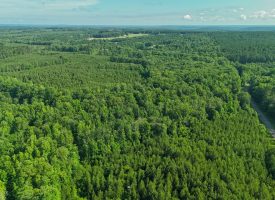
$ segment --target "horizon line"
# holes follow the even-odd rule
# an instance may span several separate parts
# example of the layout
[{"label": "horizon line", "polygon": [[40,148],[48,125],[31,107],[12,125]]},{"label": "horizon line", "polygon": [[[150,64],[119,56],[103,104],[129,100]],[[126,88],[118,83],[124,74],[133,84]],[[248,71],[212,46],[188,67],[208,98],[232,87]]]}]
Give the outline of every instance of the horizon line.
[{"label": "horizon line", "polygon": [[29,23],[23,24],[17,23],[19,24],[13,23],[0,23],[0,26],[106,26],[111,27],[109,26],[116,27],[126,26],[137,27],[142,27],[140,26],[147,27],[161,27],[165,26],[188,27],[226,27],[226,26],[237,27],[275,27],[275,23],[274,25],[268,24],[183,24],[179,25],[175,24],[160,24],[162,25],[155,24],[149,25],[151,24],[61,24],[33,24]]}]

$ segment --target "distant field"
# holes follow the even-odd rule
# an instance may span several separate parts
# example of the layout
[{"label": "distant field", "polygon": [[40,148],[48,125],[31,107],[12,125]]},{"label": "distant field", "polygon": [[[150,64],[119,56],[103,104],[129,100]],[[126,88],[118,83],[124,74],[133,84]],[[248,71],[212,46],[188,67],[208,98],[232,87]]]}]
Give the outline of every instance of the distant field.
[{"label": "distant field", "polygon": [[148,34],[144,34],[140,33],[138,34],[132,34],[124,35],[116,37],[109,37],[97,38],[93,37],[87,39],[89,40],[107,40],[120,39],[133,38],[137,37],[141,37],[148,36]]}]

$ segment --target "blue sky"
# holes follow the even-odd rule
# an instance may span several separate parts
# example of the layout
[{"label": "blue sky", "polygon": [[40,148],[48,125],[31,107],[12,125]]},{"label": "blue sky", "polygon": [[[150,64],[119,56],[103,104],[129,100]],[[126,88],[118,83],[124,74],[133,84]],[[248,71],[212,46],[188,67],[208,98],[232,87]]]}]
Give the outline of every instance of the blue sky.
[{"label": "blue sky", "polygon": [[81,25],[275,25],[275,0],[0,0],[0,24],[43,24],[47,25],[56,24]]}]

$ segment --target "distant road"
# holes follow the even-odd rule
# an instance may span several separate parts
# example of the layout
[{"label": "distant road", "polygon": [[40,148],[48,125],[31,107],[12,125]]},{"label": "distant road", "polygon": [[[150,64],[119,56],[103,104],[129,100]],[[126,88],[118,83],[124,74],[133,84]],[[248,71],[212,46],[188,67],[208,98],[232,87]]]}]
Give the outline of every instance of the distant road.
[{"label": "distant road", "polygon": [[273,136],[274,139],[275,137],[275,130],[272,124],[268,118],[262,111],[258,105],[252,100],[251,103],[253,107],[256,111],[257,112],[260,119],[262,123],[264,123],[267,128],[272,136]]}]

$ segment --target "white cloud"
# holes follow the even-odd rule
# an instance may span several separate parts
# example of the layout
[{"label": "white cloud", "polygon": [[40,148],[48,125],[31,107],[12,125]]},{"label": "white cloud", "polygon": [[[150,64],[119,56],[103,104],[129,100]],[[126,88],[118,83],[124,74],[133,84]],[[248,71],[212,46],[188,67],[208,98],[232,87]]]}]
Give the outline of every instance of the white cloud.
[{"label": "white cloud", "polygon": [[245,21],[246,19],[247,21],[247,16],[243,14],[239,16],[241,17],[240,18]]},{"label": "white cloud", "polygon": [[231,11],[235,13],[241,13],[239,12],[244,11],[244,8],[240,7],[241,8],[233,8]]},{"label": "white cloud", "polygon": [[271,9],[273,10],[265,11],[267,10],[263,10],[255,11],[250,17],[250,18],[263,20],[275,18],[275,9]]},{"label": "white cloud", "polygon": [[192,20],[192,16],[188,14],[183,17],[185,20]]},{"label": "white cloud", "polygon": [[275,8],[271,7],[270,9],[261,9],[255,10],[250,8],[238,7],[227,7],[223,8],[209,9],[204,9],[190,12],[189,14],[185,12],[186,16],[181,17],[187,21],[198,23],[202,23],[206,22],[209,24],[236,24],[240,23],[241,24],[245,22],[245,23],[250,24],[270,24],[270,23],[274,24],[275,22]]},{"label": "white cloud", "polygon": [[258,18],[257,19],[261,18],[265,18],[267,15],[268,14],[267,11],[263,10],[258,11],[254,12],[255,13],[251,16],[254,18]]}]

